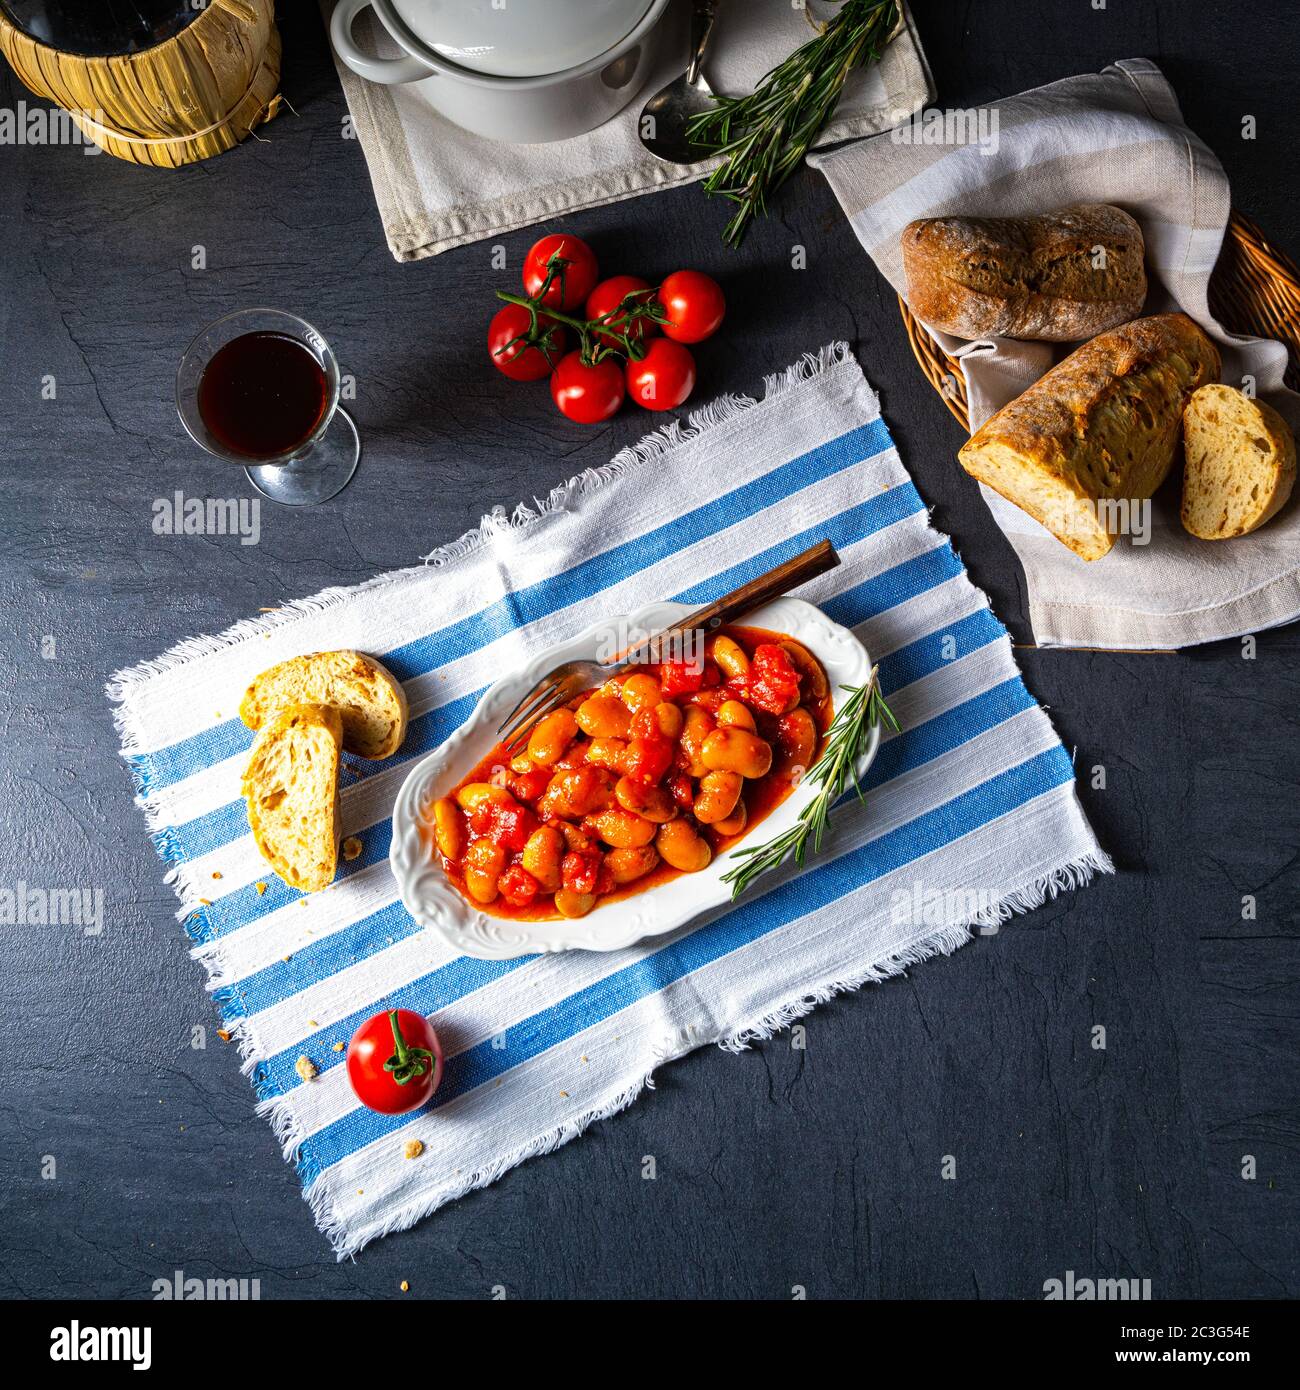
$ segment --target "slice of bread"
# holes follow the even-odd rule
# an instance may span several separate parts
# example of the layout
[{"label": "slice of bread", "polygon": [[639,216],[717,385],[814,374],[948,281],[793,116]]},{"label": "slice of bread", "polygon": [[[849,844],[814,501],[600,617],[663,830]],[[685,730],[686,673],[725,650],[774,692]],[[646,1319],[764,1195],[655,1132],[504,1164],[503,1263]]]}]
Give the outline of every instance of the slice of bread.
[{"label": "slice of bread", "polygon": [[331,706],[299,703],[277,711],[256,738],[242,784],[249,820],[258,849],[273,869],[287,884],[306,892],[320,891],[332,882],[336,872],[340,825],[338,802],[338,769],[343,727],[339,711]]},{"label": "slice of bread", "polygon": [[247,689],[240,707],[241,720],[251,729],[258,730],[281,708],[295,704],[327,704],[337,707],[342,718],[344,749],[367,759],[384,759],[396,752],[404,739],[408,713],[406,696],[400,683],[377,659],[356,651],[341,650],[302,655],[282,662],[261,673]]},{"label": "slice of bread", "polygon": [[1273,517],[1289,499],[1296,479],[1296,454],[1293,433],[1278,412],[1264,402],[1250,399],[1232,387],[1217,384],[1202,387],[1193,394],[1183,417],[1185,464],[1181,513],[1182,524],[1190,534],[1205,540],[1220,540],[1249,534]]}]

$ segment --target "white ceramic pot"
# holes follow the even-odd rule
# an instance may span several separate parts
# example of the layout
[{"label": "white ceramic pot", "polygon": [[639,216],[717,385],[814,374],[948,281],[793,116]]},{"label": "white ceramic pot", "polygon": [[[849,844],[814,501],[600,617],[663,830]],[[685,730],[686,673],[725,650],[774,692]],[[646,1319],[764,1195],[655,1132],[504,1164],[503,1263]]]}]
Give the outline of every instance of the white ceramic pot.
[{"label": "white ceramic pot", "polygon": [[[666,29],[660,22],[670,0],[337,0],[330,26],[332,43],[341,60],[362,78],[385,84],[425,81],[423,90],[436,110],[459,126],[487,138],[514,143],[541,143],[568,138],[596,128],[626,106],[642,87],[657,57]],[[353,21],[368,4],[404,56],[379,59],[362,52],[352,37]]]}]

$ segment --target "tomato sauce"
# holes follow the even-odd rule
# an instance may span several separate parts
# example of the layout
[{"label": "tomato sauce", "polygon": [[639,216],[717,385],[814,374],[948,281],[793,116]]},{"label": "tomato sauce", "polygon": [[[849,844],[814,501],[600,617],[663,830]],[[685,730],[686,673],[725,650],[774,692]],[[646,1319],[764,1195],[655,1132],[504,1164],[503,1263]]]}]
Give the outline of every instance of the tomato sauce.
[{"label": "tomato sauce", "polygon": [[[429,809],[430,851],[468,901],[487,913],[514,920],[553,920],[584,915],[597,905],[627,899],[710,863],[742,841],[782,802],[821,753],[834,708],[825,672],[807,649],[782,633],[730,625],[713,634],[689,659],[635,667],[595,690],[584,691],[532,732],[526,746],[493,747],[452,792]],[[739,780],[739,797],[720,818]],[[658,704],[676,706],[676,711],[655,712]],[[563,840],[556,869],[555,841]]]}]

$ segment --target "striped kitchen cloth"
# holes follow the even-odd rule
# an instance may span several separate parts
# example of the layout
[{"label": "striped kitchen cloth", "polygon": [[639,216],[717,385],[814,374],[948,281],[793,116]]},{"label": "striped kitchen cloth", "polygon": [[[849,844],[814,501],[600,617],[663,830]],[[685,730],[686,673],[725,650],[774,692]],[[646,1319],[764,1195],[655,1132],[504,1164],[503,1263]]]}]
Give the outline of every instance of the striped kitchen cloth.
[{"label": "striped kitchen cloth", "polygon": [[[657,1065],[710,1041],[733,1050],[772,1033],[838,992],[889,976],[1102,871],[1111,872],[1076,799],[1071,760],[1017,673],[1007,634],[926,512],[847,344],[836,344],[768,380],[763,399],[721,399],[511,516],[499,510],[423,566],[318,594],[118,674],[109,686],[124,753],[225,1026],[236,1036],[260,1103],[299,1170],[315,1217],[341,1257],[567,1140],[633,1101]],[[836,544],[844,563],[799,591],[866,642],[904,732],[885,740],[866,780],[867,801],[842,804],[824,852],[803,871],[769,874],[735,908],[713,911],[677,933],[616,954],[570,953],[496,963],[459,957],[407,917],[388,867],[391,805],[410,766],[463,722],[493,679],[591,623],[665,597],[700,604],[826,537]],[[251,737],[235,715],[243,689],[262,668],[293,654],[344,645],[377,653],[405,684],[412,718],[401,753],[381,766],[349,760],[342,797],[343,832],[363,845],[328,890],[305,897],[271,875],[250,837],[238,785]],[[343,1049],[356,1026],[379,1009],[401,1005],[433,1016],[449,1057],[433,1106],[412,1116],[384,1117],[358,1106],[346,1081]],[[425,1145],[417,1160],[402,1156],[410,1139]],[[305,1056],[319,1074],[304,1081],[297,1066]]]}]

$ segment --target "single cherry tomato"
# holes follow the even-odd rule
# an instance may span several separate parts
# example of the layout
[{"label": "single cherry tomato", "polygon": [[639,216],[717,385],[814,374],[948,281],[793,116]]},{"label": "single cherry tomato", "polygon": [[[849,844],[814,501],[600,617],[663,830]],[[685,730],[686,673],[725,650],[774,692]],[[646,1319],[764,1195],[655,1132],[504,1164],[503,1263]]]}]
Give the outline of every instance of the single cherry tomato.
[{"label": "single cherry tomato", "polygon": [[566,234],[552,234],[542,238],[531,247],[524,260],[522,276],[525,293],[531,298],[537,298],[546,279],[554,257],[565,264],[559,265],[542,302],[546,305],[568,311],[580,307],[596,285],[599,277],[597,260],[591,248],[579,238]]},{"label": "single cherry tomato", "polygon": [[613,416],[621,406],[625,395],[623,374],[616,359],[607,358],[593,365],[584,364],[580,352],[574,351],[562,358],[551,378],[551,394],[558,408],[569,419],[586,424],[599,423]]},{"label": "single cherry tomato", "polygon": [[488,348],[493,364],[510,379],[521,381],[539,380],[549,375],[564,353],[566,346],[566,334],[563,327],[544,315],[538,315],[538,325],[542,335],[542,342],[535,346],[521,340],[531,331],[531,317],[529,311],[521,305],[507,304],[494,315],[488,328]]},{"label": "single cherry tomato", "polygon": [[662,332],[669,338],[682,343],[695,343],[710,337],[720,326],[725,315],[725,300],[721,287],[709,276],[697,271],[683,270],[671,273],[660,286],[658,297],[668,320],[662,324]]},{"label": "single cherry tomato", "polygon": [[[654,299],[655,293],[649,283],[635,276],[624,275],[609,278],[599,283],[587,298],[585,312],[587,319],[599,319],[616,310],[629,295],[634,295],[633,305],[645,304]],[[648,319],[639,319],[631,326],[630,336],[633,341],[638,341],[656,330],[657,325]],[[622,342],[614,333],[597,331],[597,336],[605,343],[617,346]],[[624,326],[615,324],[616,329]]]},{"label": "single cherry tomato", "polygon": [[629,359],[626,368],[628,394],[639,404],[652,411],[672,410],[684,403],[694,389],[696,374],[694,359],[688,349],[677,342],[655,337],[651,342],[640,359]]},{"label": "single cherry tomato", "polygon": [[443,1073],[443,1052],[435,1030],[423,1015],[406,1009],[391,1009],[372,1016],[356,1030],[349,1043],[346,1060],[348,1079],[356,1096],[366,1107],[383,1114],[403,1114],[423,1106],[436,1091]]}]

